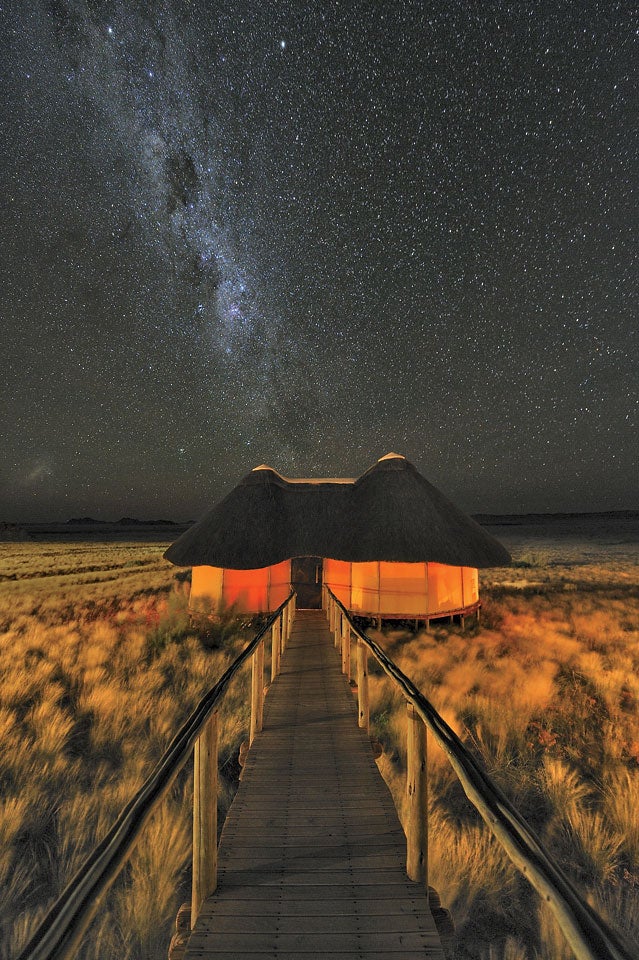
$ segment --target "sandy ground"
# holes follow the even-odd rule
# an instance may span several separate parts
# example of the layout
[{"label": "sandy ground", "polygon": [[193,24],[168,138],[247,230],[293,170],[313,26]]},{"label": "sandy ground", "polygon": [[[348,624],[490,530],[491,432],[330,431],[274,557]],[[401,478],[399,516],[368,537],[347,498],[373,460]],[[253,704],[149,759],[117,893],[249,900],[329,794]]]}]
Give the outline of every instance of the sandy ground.
[{"label": "sandy ground", "polygon": [[491,524],[485,527],[511,551],[514,562],[539,561],[552,565],[575,564],[579,565],[632,564],[639,565],[639,518],[592,518],[582,514],[574,518],[561,518],[540,522],[510,522],[502,524]]}]

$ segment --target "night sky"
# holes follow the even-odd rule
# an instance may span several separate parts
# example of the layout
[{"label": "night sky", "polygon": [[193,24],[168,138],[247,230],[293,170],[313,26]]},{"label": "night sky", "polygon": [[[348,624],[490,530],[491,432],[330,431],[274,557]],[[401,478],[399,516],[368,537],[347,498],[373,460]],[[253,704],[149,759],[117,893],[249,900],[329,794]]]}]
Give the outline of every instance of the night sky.
[{"label": "night sky", "polygon": [[390,449],[405,454],[427,478],[468,511],[592,510],[639,507],[637,256],[637,78],[639,19],[636,3],[607,1],[294,2],[17,0],[0,4],[2,339],[0,343],[0,520],[198,516],[261,461],[290,476],[357,476]]}]

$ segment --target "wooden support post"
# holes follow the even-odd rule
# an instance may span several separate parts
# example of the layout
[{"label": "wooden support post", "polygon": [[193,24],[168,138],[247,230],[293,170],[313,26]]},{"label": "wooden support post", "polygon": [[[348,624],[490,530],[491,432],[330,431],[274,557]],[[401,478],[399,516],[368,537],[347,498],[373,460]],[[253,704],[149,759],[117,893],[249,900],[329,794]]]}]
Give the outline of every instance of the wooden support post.
[{"label": "wooden support post", "polygon": [[357,645],[357,674],[358,696],[358,726],[365,729],[368,735],[370,731],[369,685],[368,687],[368,652],[365,644],[362,640],[358,638]]},{"label": "wooden support post", "polygon": [[350,682],[351,674],[351,632],[350,625],[346,617],[342,613],[341,620],[341,646],[342,668],[342,672]]},{"label": "wooden support post", "polygon": [[217,805],[218,763],[218,716],[215,712],[207,722],[194,746],[193,847],[191,923],[191,930],[194,927],[202,905],[206,898],[215,891],[217,884]]},{"label": "wooden support post", "polygon": [[408,877],[412,880],[428,884],[428,822],[427,799],[427,774],[426,770],[427,754],[426,727],[412,704],[407,703],[407,778],[406,782],[407,802],[407,822],[406,826],[407,846],[407,855],[406,868]]},{"label": "wooden support post", "polygon": [[340,647],[341,639],[342,625],[342,612],[335,604],[334,640],[334,645],[336,648]]},{"label": "wooden support post", "polygon": [[279,658],[280,636],[280,618],[278,617],[274,622],[271,628],[271,682],[274,681],[279,671]]},{"label": "wooden support post", "polygon": [[264,689],[264,640],[261,641],[252,656],[251,701],[251,715],[249,741],[249,747],[253,741],[256,734],[262,731],[263,723]]},{"label": "wooden support post", "polygon": [[289,604],[287,608],[287,643],[290,638],[292,631],[293,621],[295,613],[295,600],[294,598]]}]

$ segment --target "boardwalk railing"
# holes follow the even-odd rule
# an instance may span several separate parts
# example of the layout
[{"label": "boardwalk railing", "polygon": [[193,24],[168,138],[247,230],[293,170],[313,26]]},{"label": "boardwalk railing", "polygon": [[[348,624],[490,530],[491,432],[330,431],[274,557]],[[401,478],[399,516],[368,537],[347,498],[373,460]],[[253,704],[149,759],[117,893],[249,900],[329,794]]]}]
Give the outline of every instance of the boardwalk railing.
[{"label": "boardwalk railing", "polygon": [[175,736],[164,755],[146,781],[122,812],[108,833],[82,866],[41,923],[17,960],[66,960],[72,956],[99,907],[102,899],[130,856],[145,825],[160,804],[192,753],[194,758],[193,878],[192,887],[191,926],[194,924],[204,899],[216,889],[217,881],[217,709],[232,679],[248,658],[252,656],[250,741],[262,728],[264,689],[264,642],[269,631],[271,638],[271,680],[279,673],[281,653],[289,637],[295,609],[295,594],[290,594],[212,688],[206,694]]},{"label": "boardwalk railing", "polygon": [[637,960],[637,954],[631,952],[612,929],[598,916],[554,862],[537,837],[505,795],[491,780],[455,733],[413,683],[386,654],[382,648],[356,626],[344,606],[324,584],[324,605],[336,646],[341,648],[342,670],[350,679],[352,635],[357,639],[357,677],[359,726],[369,730],[368,653],[372,653],[383,670],[395,683],[406,699],[408,714],[407,758],[407,874],[414,880],[428,882],[428,846],[426,756],[426,728],[446,754],[466,794],[513,862],[550,907],[578,960]]}]

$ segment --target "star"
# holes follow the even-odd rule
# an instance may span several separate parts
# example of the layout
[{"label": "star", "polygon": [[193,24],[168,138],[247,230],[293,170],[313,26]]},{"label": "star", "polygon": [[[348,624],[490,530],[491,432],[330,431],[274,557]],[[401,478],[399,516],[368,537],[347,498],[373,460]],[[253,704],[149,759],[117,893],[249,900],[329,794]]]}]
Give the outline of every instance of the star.
[{"label": "star", "polygon": [[[101,4],[56,2],[0,9],[7,94],[0,107],[6,148],[2,160],[3,343],[0,358],[1,435],[0,518],[29,519],[47,499],[41,515],[65,511],[95,490],[95,512],[117,515],[126,489],[130,515],[198,515],[255,463],[270,462],[285,474],[356,475],[390,448],[400,450],[466,511],[617,509],[636,506],[637,418],[637,260],[632,190],[637,177],[632,88],[634,22],[632,9],[592,0],[587,25],[569,3],[542,10],[485,4],[471,18],[459,4],[419,14],[419,5],[389,4],[378,17],[366,6],[284,4],[247,11],[236,3]],[[26,491],[23,481],[55,449],[55,470]]]}]

